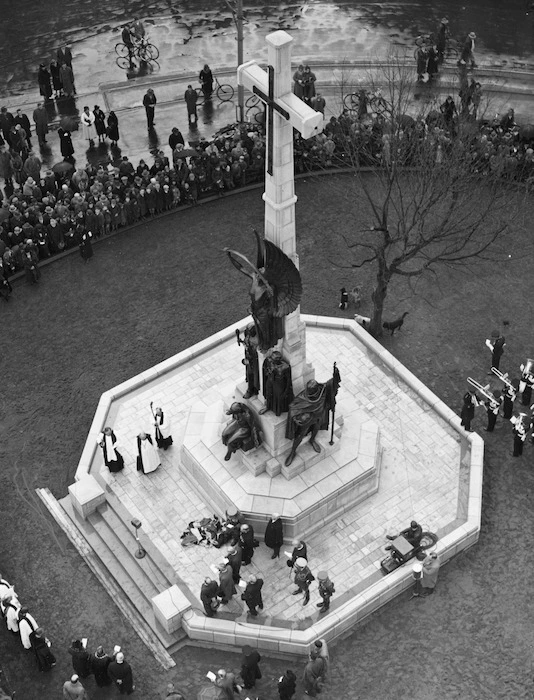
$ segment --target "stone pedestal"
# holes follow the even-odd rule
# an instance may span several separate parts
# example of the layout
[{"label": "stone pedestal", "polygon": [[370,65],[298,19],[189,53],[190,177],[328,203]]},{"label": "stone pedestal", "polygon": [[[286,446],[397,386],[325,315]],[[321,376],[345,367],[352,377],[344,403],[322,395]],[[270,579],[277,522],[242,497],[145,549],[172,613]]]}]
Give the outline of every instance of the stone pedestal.
[{"label": "stone pedestal", "polygon": [[106,498],[104,490],[92,475],[88,475],[68,487],[70,496],[73,506],[78,513],[85,519],[101,505],[106,502]]},{"label": "stone pedestal", "polygon": [[174,585],[152,598],[152,605],[155,618],[161,624],[168,634],[172,634],[181,628],[181,620],[184,613],[192,608],[191,604],[188,599],[182,592],[177,585]]}]

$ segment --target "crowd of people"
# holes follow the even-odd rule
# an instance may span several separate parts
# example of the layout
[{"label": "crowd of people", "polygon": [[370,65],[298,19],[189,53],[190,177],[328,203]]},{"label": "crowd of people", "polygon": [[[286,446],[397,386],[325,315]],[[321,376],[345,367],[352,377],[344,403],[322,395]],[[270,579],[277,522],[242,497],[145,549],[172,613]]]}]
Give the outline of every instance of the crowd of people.
[{"label": "crowd of people", "polygon": [[[63,685],[63,697],[67,700],[85,700],[88,696],[80,680],[93,676],[97,687],[104,687],[114,683],[120,694],[130,694],[135,690],[131,665],[126,661],[120,646],[116,645],[112,654],[107,654],[100,644],[92,654],[87,649],[87,640],[75,639],[68,651],[72,658],[73,674]],[[10,633],[19,639],[23,649],[33,653],[38,672],[50,672],[56,665],[56,658],[52,650],[52,644],[27,607],[22,605],[13,585],[0,575],[0,612]]]}]

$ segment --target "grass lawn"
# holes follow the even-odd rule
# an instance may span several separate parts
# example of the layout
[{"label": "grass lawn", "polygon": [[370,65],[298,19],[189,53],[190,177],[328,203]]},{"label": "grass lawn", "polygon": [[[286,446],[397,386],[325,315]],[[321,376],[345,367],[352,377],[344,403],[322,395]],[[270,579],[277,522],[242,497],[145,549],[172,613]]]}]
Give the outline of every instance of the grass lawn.
[{"label": "grass lawn", "polygon": [[[176,679],[192,700],[208,668],[238,666],[237,655],[189,648],[180,653],[176,669],[165,675],[33,494],[36,487],[49,487],[57,498],[64,496],[70,484],[101,393],[247,314],[248,286],[222,253],[226,245],[253,256],[252,226],[262,228],[263,210],[260,189],[209,203],[144,224],[96,245],[94,258],[86,265],[76,253],[44,268],[40,284],[32,288],[17,282],[10,304],[1,303],[2,352],[0,474],[0,573],[10,580],[53,642],[58,664],[51,674],[38,674],[33,661],[5,631],[0,632],[0,659],[19,698],[57,698],[71,670],[67,649],[72,638],[88,636],[89,646],[122,644],[133,667],[140,699],[161,698],[168,678]],[[332,650],[331,682],[322,697],[434,699],[530,697],[530,656],[534,635],[531,623],[530,568],[534,564],[533,449],[528,443],[522,459],[511,459],[512,429],[501,422],[488,440],[481,544],[444,568],[436,595],[424,601],[395,600]],[[485,382],[490,356],[483,340],[506,318],[511,322],[501,369],[517,374],[519,363],[534,353],[532,257],[524,255],[531,233],[522,228],[507,235],[511,258],[500,264],[481,262],[471,271],[445,271],[418,283],[417,296],[401,283],[391,286],[384,318],[392,319],[409,310],[402,332],[382,343],[455,410],[459,410],[467,375]],[[339,233],[350,234],[345,202],[346,176],[298,181],[298,247],[304,286],[303,313],[349,316],[355,312],[337,310],[339,287],[363,283],[365,299],[358,313],[369,314],[373,269],[352,271],[338,267],[348,259]],[[267,661],[261,698],[277,698],[275,677],[288,666],[283,661]],[[88,679],[92,700],[114,696],[115,692],[97,690]],[[479,413],[473,427],[483,429],[486,415]]]}]

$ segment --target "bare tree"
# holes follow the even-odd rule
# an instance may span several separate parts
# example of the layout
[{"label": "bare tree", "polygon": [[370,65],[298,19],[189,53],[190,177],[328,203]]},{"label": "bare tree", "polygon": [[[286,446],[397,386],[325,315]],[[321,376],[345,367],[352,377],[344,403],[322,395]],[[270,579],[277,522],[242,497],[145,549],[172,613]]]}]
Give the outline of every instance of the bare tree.
[{"label": "bare tree", "polygon": [[[342,114],[334,128],[334,137],[346,163],[354,172],[346,197],[346,215],[355,219],[353,236],[343,236],[352,256],[350,263],[339,263],[340,267],[360,268],[373,263],[376,269],[376,279],[372,296],[373,308],[369,331],[376,336],[382,335],[382,316],[390,282],[396,276],[414,278],[445,265],[454,266],[470,264],[481,258],[500,256],[502,235],[521,211],[520,203],[510,201],[522,195],[509,186],[509,180],[517,175],[517,162],[504,147],[497,151],[481,137],[478,126],[467,115],[459,116],[454,105],[440,110],[440,105],[427,102],[423,113],[413,104],[414,70],[404,58],[394,57],[369,74],[367,96],[360,92],[360,102]],[[370,218],[362,231],[362,214]],[[361,105],[364,99],[368,102],[366,117]]]}]

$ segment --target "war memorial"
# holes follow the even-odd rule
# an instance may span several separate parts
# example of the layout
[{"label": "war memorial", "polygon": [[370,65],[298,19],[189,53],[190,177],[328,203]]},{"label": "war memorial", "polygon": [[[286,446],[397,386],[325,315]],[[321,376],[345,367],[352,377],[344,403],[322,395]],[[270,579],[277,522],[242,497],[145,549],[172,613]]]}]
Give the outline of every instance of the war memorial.
[{"label": "war memorial", "polygon": [[[433,547],[443,563],[477,542],[480,529],[483,453],[483,439],[459,426],[461,419],[355,321],[299,314],[303,290],[298,270],[293,163],[293,128],[307,137],[322,130],[322,117],[291,93],[291,36],[280,30],[267,36],[269,69],[265,71],[253,60],[238,67],[238,82],[265,102],[268,116],[264,231],[250,234],[254,257],[233,249],[231,239],[220,259],[228,265],[228,274],[243,273],[243,317],[231,326],[102,394],[69,495],[57,502],[46,489],[40,495],[84,558],[164,667],[175,665],[171,655],[186,642],[234,648],[248,643],[261,650],[307,656],[310,643],[319,636],[332,641],[414,584],[409,562],[387,573],[381,567],[387,534],[402,531],[414,518],[438,538]],[[204,578],[212,574],[225,551],[203,546],[183,547],[180,537],[190,523],[215,514],[222,518],[231,510],[238,510],[260,539],[273,512],[281,515],[287,548],[295,537],[307,541],[311,570],[327,570],[337,589],[328,614],[321,616],[313,598],[307,607],[293,597],[284,558],[272,560],[261,546],[244,574],[257,573],[264,578],[265,612],[253,619],[236,599],[212,618],[205,617],[198,595]],[[151,405],[162,406],[171,419],[174,444],[162,454],[160,468],[149,474],[139,474],[132,446],[139,431],[151,429]],[[97,443],[104,426],[112,426],[127,467],[114,475],[105,466]],[[257,357],[258,392],[245,379],[242,334]],[[265,388],[274,364],[283,385],[275,385],[276,401]]]}]

